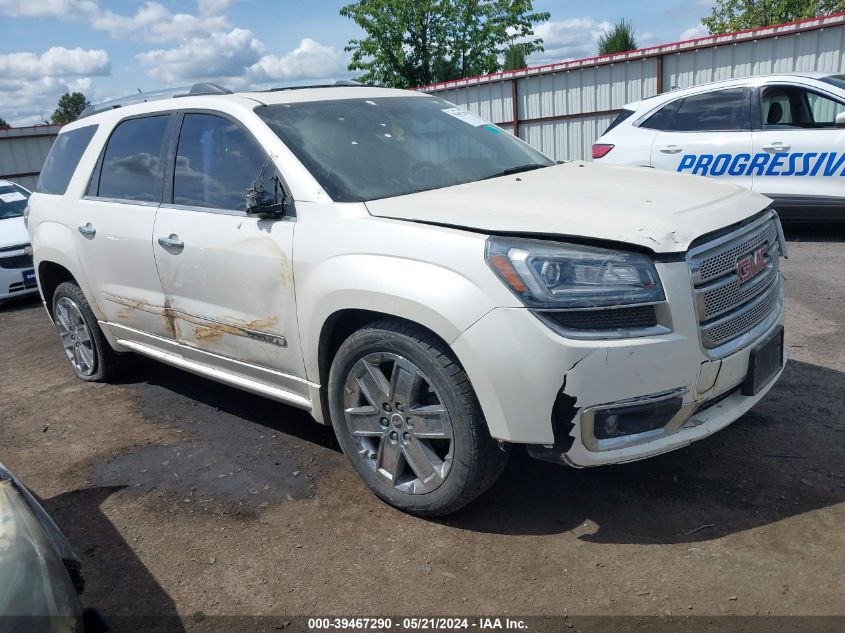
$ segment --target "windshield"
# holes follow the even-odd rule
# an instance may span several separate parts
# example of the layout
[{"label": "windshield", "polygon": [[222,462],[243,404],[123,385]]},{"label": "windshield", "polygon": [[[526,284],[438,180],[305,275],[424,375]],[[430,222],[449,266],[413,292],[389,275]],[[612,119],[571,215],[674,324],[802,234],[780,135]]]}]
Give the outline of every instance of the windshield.
[{"label": "windshield", "polygon": [[832,85],[838,88],[845,90],[845,75],[832,75],[825,77],[821,78],[821,81]]},{"label": "windshield", "polygon": [[441,99],[415,96],[294,103],[258,107],[256,112],[293,152],[335,201],[346,202],[373,200],[446,187],[555,164],[551,160],[498,127]]},{"label": "windshield", "polygon": [[26,190],[14,184],[0,185],[0,220],[5,219],[22,216],[28,200],[30,193]]}]

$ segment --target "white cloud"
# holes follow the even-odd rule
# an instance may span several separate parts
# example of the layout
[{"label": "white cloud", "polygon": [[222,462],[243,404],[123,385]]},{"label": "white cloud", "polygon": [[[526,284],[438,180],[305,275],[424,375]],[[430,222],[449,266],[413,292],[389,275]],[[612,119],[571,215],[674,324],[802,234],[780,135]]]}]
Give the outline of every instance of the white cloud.
[{"label": "white cloud", "polygon": [[26,79],[57,78],[75,76],[110,75],[110,64],[108,55],[105,50],[86,50],[81,48],[69,49],[62,47],[52,47],[42,54],[30,53],[13,53],[0,55],[0,76],[6,79]]},{"label": "white cloud", "polygon": [[146,67],[146,71],[149,76],[165,82],[223,77],[237,77],[245,74],[249,68],[261,59],[265,51],[264,45],[247,30],[236,28],[227,33],[215,33],[208,37],[193,37],[176,48],[147,51],[136,56],[140,64]]},{"label": "white cloud", "polygon": [[282,56],[270,55],[265,55],[249,69],[249,77],[257,82],[272,80],[279,80],[286,81],[309,78],[323,78],[346,74],[346,61],[340,51],[336,47],[323,45],[309,37],[301,40],[298,47]]},{"label": "white cloud", "polygon": [[95,12],[98,8],[96,0],[0,0],[0,15],[15,17],[76,17],[81,13]]},{"label": "white cloud", "polygon": [[4,118],[11,124],[17,126],[31,125],[41,123],[42,119],[48,121],[57,104],[59,97],[66,92],[82,91],[92,101],[92,84],[90,78],[80,78],[69,82],[63,79],[48,77],[39,79],[13,80],[4,78],[0,82],[0,109]]},{"label": "white cloud", "polygon": [[707,36],[709,33],[708,29],[701,24],[700,24],[687,29],[682,32],[679,39],[682,41]]},{"label": "white cloud", "polygon": [[198,12],[203,15],[216,15],[224,13],[231,4],[231,0],[197,0]]},{"label": "white cloud", "polygon": [[105,31],[115,38],[124,38],[141,39],[153,42],[161,42],[184,39],[221,31],[229,26],[225,16],[202,13],[198,16],[185,13],[172,14],[165,6],[157,2],[147,2],[132,16],[121,15],[108,10],[103,11],[91,18],[91,24],[94,29]]},{"label": "white cloud", "polygon": [[531,55],[530,63],[534,65],[595,56],[597,52],[599,38],[614,27],[611,22],[605,21],[600,22],[591,18],[572,18],[559,21],[551,21],[541,24],[534,28],[535,37],[539,37],[543,39],[545,51]]}]

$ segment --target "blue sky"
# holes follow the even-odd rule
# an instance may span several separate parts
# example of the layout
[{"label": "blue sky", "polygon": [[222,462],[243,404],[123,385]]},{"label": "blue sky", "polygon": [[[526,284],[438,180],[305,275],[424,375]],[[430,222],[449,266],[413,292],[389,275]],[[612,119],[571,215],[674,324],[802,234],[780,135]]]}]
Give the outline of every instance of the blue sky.
[{"label": "blue sky", "polygon": [[[35,124],[50,115],[59,95],[68,90],[82,90],[94,103],[134,92],[188,84],[200,80],[215,80],[234,89],[332,80],[349,76],[344,46],[350,38],[362,35],[355,24],[337,14],[344,1],[317,0],[0,0],[0,115],[13,125]],[[662,0],[573,2],[562,0],[535,1],[535,9],[551,12],[550,22],[536,26],[536,33],[545,40],[546,51],[529,58],[531,65],[594,55],[598,36],[622,16],[632,22],[641,47],[705,34],[699,19],[709,14],[714,0]]]}]

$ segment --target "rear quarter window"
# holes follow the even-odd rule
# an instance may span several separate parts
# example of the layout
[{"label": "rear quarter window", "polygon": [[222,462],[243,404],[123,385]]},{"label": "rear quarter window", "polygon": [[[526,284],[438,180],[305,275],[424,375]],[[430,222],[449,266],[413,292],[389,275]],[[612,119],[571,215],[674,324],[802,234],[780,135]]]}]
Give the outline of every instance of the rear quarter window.
[{"label": "rear quarter window", "polygon": [[38,193],[60,195],[64,194],[83,154],[87,148],[98,126],[91,125],[60,133],[53,144],[47,157],[36,187]]},{"label": "rear quarter window", "polygon": [[606,134],[612,130],[623,122],[629,118],[634,114],[634,110],[623,109],[605,130],[602,134]]}]

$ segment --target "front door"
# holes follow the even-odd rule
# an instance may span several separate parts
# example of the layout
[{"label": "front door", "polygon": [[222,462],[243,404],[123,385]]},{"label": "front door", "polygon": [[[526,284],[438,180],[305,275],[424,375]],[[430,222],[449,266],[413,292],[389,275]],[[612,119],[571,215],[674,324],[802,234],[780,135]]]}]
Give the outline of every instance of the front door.
[{"label": "front door", "polygon": [[152,239],[155,218],[161,200],[163,179],[162,160],[172,115],[156,115],[128,119],[118,124],[112,133],[93,176],[86,195],[76,207],[78,252],[82,268],[100,315],[104,315],[117,338],[143,341],[165,348],[172,340],[172,331],[165,313],[165,299],[153,254]]},{"label": "front door", "polygon": [[825,206],[840,216],[845,208],[845,129],[835,127],[835,116],[845,111],[845,103],[829,94],[824,94],[805,86],[783,84],[765,86],[760,92],[759,124],[753,134],[754,151],[765,161],[765,166],[755,178],[754,190],[775,199],[778,210],[786,210],[791,217],[820,217]]},{"label": "front door", "polygon": [[246,215],[245,191],[261,176],[272,175],[276,167],[267,162],[267,155],[254,138],[237,123],[219,114],[184,113],[175,154],[171,194],[158,213],[154,233],[155,258],[182,355],[189,359],[261,380],[300,394],[306,394],[303,361],[299,343],[291,258],[295,223],[292,218],[263,219]]},{"label": "front door", "polygon": [[[681,173],[710,177],[750,188],[752,187],[752,176],[749,168],[752,160],[752,146],[747,89],[738,87],[695,94],[664,106],[665,112],[659,111],[643,124],[651,127],[659,125],[661,130],[655,138],[652,147],[652,167]],[[655,118],[657,123],[648,123]]]}]

